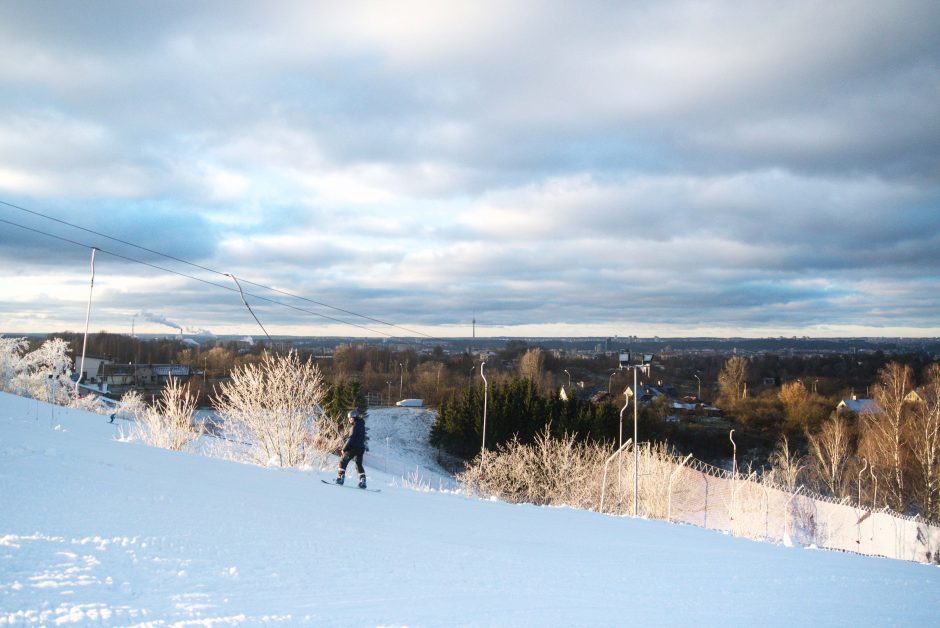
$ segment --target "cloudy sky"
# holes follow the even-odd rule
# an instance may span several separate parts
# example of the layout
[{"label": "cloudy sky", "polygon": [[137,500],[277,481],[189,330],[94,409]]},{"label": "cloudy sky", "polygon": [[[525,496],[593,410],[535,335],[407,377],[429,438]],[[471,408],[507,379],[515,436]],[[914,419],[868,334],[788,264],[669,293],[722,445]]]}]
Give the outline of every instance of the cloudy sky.
[{"label": "cloudy sky", "polygon": [[755,336],[940,335],[940,2],[486,2],[2,2],[0,9],[0,333],[83,329],[93,246],[98,247],[91,330],[166,332],[168,325],[226,333],[260,333],[227,272],[239,278],[255,313],[271,334],[467,336],[475,312],[478,335],[568,335]]}]

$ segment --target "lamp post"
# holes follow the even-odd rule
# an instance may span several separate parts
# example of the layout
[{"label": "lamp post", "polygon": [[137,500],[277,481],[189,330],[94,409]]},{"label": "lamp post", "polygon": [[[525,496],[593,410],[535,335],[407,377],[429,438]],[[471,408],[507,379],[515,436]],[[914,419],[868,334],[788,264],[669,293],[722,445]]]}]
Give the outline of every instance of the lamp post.
[{"label": "lamp post", "polygon": [[633,474],[634,478],[633,511],[634,516],[638,516],[638,404],[639,400],[638,387],[638,371],[642,370],[645,375],[649,375],[650,364],[653,358],[653,354],[644,354],[641,363],[624,366],[623,368],[634,370],[634,382],[632,392],[634,407],[634,435],[633,439],[634,457],[634,467]]},{"label": "lamp post", "polygon": [[697,399],[701,400],[701,380],[697,374],[694,374],[695,379],[698,380],[698,386]]},{"label": "lamp post", "polygon": [[564,369],[563,373],[564,372],[567,374],[568,378],[568,388],[570,391],[571,385],[571,378],[570,374],[567,369]]},{"label": "lamp post", "polygon": [[390,406],[392,405],[390,388],[391,386],[392,380],[387,380],[387,384],[388,390],[387,392],[388,404]]},{"label": "lamp post", "polygon": [[402,399],[403,397],[403,372],[404,368],[402,363],[399,363],[400,369],[401,369],[400,374],[400,391],[399,398]]},{"label": "lamp post", "polygon": [[608,386],[608,394],[612,393],[611,392],[611,388],[612,378],[614,374],[616,374],[619,369],[614,369],[611,373],[609,377]]}]

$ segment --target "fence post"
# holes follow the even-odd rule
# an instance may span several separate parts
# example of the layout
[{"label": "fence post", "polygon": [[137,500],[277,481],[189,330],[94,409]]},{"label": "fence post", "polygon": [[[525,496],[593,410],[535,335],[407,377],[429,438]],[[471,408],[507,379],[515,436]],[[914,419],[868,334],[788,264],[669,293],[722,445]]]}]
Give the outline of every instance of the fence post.
[{"label": "fence post", "polygon": [[793,499],[797,497],[804,488],[802,484],[790,497],[785,504],[784,515],[784,537],[783,541],[786,543],[788,539],[789,514],[789,506]]},{"label": "fence post", "polygon": [[602,486],[599,510],[599,512],[603,512],[606,487],[606,480],[609,462],[615,457],[619,455],[625,447],[627,447],[632,441],[632,439],[628,439],[624,444],[605,461],[604,471],[602,479]]},{"label": "fence post", "polygon": [[692,456],[690,453],[677,467],[670,476],[668,491],[667,521],[667,522],[671,522],[671,512],[672,492],[673,482],[676,475],[684,466]]}]

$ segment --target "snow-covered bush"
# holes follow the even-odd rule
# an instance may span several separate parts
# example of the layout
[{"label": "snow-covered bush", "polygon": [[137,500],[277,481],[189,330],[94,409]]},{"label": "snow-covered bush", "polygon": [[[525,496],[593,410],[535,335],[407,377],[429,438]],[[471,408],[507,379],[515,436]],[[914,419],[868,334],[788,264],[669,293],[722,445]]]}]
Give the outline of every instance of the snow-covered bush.
[{"label": "snow-covered bush", "polygon": [[142,413],[146,411],[147,406],[139,392],[134,389],[124,394],[121,398],[114,413],[117,418],[122,418],[128,420],[137,420]]},{"label": "snow-covered bush", "polygon": [[72,370],[72,359],[68,356],[69,344],[61,338],[55,338],[45,341],[40,348],[24,355],[17,366],[13,379],[12,387],[14,392],[37,399],[60,404],[68,404],[73,395],[74,383],[70,377]]},{"label": "snow-covered bush", "polygon": [[260,363],[242,365],[233,371],[230,382],[222,384],[214,405],[224,424],[225,435],[232,440],[247,444],[247,460],[258,464],[291,467],[309,464],[324,450],[317,447],[332,447],[335,442],[335,434],[320,429],[322,411],[326,390],[324,380],[317,366],[309,359],[303,363],[294,351],[283,356],[266,353]]},{"label": "snow-covered bush", "polygon": [[485,496],[495,496],[514,503],[553,504],[593,509],[598,505],[601,487],[600,482],[605,460],[609,452],[601,445],[577,442],[573,435],[565,435],[560,438],[551,437],[547,426],[531,444],[524,444],[515,438],[494,452],[488,451],[482,461],[479,456],[457,479],[469,493]]},{"label": "snow-covered bush", "polygon": [[99,414],[109,415],[114,412],[113,408],[109,405],[110,399],[105,399],[93,393],[77,397],[73,397],[69,403],[69,407]]},{"label": "snow-covered bush", "polygon": [[193,415],[197,399],[191,394],[188,386],[183,385],[177,378],[170,378],[162,393],[161,398],[156,402],[155,407],[148,407],[136,413],[137,422],[134,433],[135,437],[152,446],[178,451],[198,436],[198,432],[194,430]]},{"label": "snow-covered bush", "polygon": [[7,392],[15,392],[14,384],[14,380],[19,372],[22,368],[22,355],[28,346],[28,342],[26,338],[10,338],[0,337],[0,390]]},{"label": "snow-covered bush", "polygon": [[[611,459],[605,477],[604,466],[611,454],[609,448],[601,444],[578,442],[574,435],[566,434],[559,438],[551,437],[548,425],[531,444],[524,444],[515,438],[495,451],[488,451],[482,461],[479,456],[456,478],[468,493],[489,497],[494,496],[510,502],[546,505],[561,505],[594,510],[600,507],[602,490],[606,493],[605,512],[622,512],[633,500],[634,453],[629,450]],[[667,518],[671,491],[674,497],[684,489],[670,484],[673,472],[680,468],[665,444],[656,444],[639,450],[639,501],[641,512],[650,517]]]}]

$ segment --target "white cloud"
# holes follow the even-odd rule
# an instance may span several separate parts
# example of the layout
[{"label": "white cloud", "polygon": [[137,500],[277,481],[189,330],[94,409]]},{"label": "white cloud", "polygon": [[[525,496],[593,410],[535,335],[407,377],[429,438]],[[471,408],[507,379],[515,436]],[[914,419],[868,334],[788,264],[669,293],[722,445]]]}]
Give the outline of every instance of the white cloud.
[{"label": "white cloud", "polygon": [[[933,329],[934,286],[940,273],[940,124],[935,113],[940,87],[937,3],[704,3],[680,1],[643,4],[458,3],[207,5],[173,7],[8,5],[0,9],[0,35],[9,54],[0,61],[0,198],[50,213],[245,276],[336,298],[340,306],[380,307],[382,313],[445,324],[464,316],[468,306],[490,311],[492,322],[559,329],[572,320],[586,325],[636,324],[652,311],[663,328],[718,329],[712,320],[758,329],[888,324]],[[5,231],[0,234],[0,257],[18,273],[39,276],[32,263],[56,268],[55,244]],[[224,318],[231,295],[180,286],[176,299],[187,325],[217,328],[218,320],[200,321],[198,313],[217,309]],[[54,287],[38,282],[17,305],[28,310]],[[145,290],[122,295],[142,308],[167,296]],[[116,287],[101,290],[115,313],[121,300]]]}]

